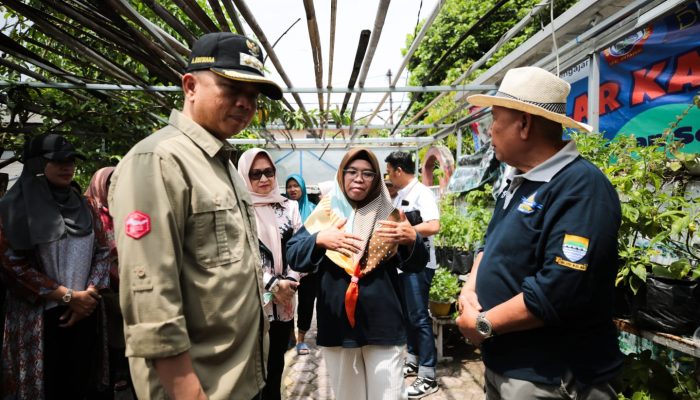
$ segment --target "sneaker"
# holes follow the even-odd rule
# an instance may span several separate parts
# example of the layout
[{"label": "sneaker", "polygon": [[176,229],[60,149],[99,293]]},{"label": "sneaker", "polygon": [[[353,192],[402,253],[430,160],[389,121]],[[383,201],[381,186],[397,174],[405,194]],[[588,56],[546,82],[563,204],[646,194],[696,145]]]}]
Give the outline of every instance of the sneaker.
[{"label": "sneaker", "polygon": [[409,362],[405,362],[403,366],[403,373],[404,377],[407,377],[416,376],[418,371],[418,367],[416,364]]},{"label": "sneaker", "polygon": [[412,385],[408,388],[407,393],[409,399],[419,399],[430,394],[437,392],[439,389],[438,382],[434,379],[418,376]]}]

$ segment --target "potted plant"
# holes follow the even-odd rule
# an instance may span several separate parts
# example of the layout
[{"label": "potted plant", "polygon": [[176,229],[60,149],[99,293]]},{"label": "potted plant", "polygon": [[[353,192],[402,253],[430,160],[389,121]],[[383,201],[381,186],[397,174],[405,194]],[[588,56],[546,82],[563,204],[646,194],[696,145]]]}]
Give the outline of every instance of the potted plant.
[{"label": "potted plant", "polygon": [[491,185],[486,185],[482,188],[470,191],[464,197],[457,194],[449,194],[444,196],[440,203],[441,214],[440,219],[440,230],[435,239],[436,251],[436,256],[438,263],[456,274],[465,274],[470,271],[473,261],[473,251],[481,245],[487,227],[492,214],[493,199],[491,195]]},{"label": "potted plant", "polygon": [[[620,196],[622,221],[618,236],[618,252],[620,260],[616,282],[621,294],[616,301],[617,310],[628,307],[627,314],[632,316],[636,324],[657,330],[676,333],[688,332],[691,325],[700,323],[700,318],[696,310],[700,309],[697,286],[700,250],[695,236],[700,219],[700,200],[686,194],[686,187],[691,177],[676,156],[683,145],[673,137],[672,125],[662,136],[648,146],[641,146],[634,136],[618,135],[614,140],[608,141],[599,134],[574,135],[580,152],[600,168],[607,175]],[[670,317],[662,322],[663,315]],[[675,294],[667,291],[680,290]]]},{"label": "potted plant", "polygon": [[455,301],[461,289],[459,279],[447,269],[442,267],[438,267],[435,272],[429,292],[429,307],[433,316],[438,317],[446,317],[449,313],[451,304]]}]

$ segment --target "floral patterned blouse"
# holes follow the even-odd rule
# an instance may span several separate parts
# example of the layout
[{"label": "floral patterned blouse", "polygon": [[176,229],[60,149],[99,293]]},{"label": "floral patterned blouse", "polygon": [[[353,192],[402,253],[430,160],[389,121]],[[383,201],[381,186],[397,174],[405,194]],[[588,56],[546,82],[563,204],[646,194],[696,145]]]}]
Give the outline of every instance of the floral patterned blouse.
[{"label": "floral patterned blouse", "polygon": [[261,258],[262,258],[263,278],[264,286],[266,291],[264,295],[264,309],[270,321],[289,321],[294,318],[295,308],[295,301],[293,297],[290,302],[286,303],[278,304],[269,290],[276,279],[289,279],[299,282],[301,275],[297,272],[292,270],[286,262],[285,249],[287,241],[301,228],[302,224],[297,202],[288,200],[282,203],[274,203],[269,206],[274,209],[277,222],[277,226],[280,232],[284,270],[282,275],[276,277],[271,252],[262,242],[259,242]]}]

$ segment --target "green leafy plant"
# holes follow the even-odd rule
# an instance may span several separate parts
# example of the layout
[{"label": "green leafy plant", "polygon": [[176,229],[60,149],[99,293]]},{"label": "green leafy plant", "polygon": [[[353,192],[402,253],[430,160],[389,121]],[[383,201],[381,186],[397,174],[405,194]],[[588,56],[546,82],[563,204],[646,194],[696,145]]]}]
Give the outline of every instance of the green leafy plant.
[{"label": "green leafy plant", "polygon": [[469,230],[466,215],[460,212],[458,208],[455,204],[458,198],[456,194],[446,194],[441,198],[439,206],[440,208],[440,230],[435,236],[435,245],[445,247],[452,247],[462,249],[467,249],[467,244],[466,240]]},{"label": "green leafy plant", "polygon": [[440,230],[436,237],[435,242],[437,246],[457,248],[463,250],[475,250],[482,242],[492,214],[493,200],[491,193],[492,189],[490,185],[486,185],[481,189],[471,191],[464,196],[457,194],[447,194],[440,200]]},{"label": "green leafy plant", "polygon": [[624,362],[622,373],[620,377],[621,390],[618,394],[618,400],[690,400],[700,398],[700,388],[694,374],[687,372],[695,370],[695,361],[692,357],[682,356],[670,357],[666,351],[662,351],[655,358],[650,350],[645,350],[641,352],[628,354]]},{"label": "green leafy plant", "polygon": [[482,245],[486,232],[489,223],[493,214],[493,209],[495,202],[492,196],[492,186],[487,184],[481,189],[470,191],[466,196],[466,211],[467,221],[469,228],[466,239],[472,250]]},{"label": "green leafy plant", "polygon": [[[601,169],[610,180],[620,197],[622,218],[618,243],[618,253],[621,261],[615,285],[627,285],[635,294],[644,283],[649,272],[679,278],[690,278],[698,276],[697,266],[699,249],[690,242],[696,231],[700,214],[700,201],[684,196],[686,186],[690,178],[684,169],[674,168],[679,161],[672,155],[678,152],[680,145],[668,132],[649,146],[640,146],[634,136],[620,135],[608,142],[601,134],[574,135],[579,151]],[[663,266],[657,262],[663,255],[670,255],[680,261]]]},{"label": "green leafy plant", "polygon": [[436,269],[429,292],[429,299],[438,302],[453,302],[456,298],[461,288],[460,282],[457,277],[446,269],[441,267]]},{"label": "green leafy plant", "polygon": [[618,395],[618,399],[645,400],[660,399],[673,399],[673,389],[674,385],[673,378],[670,373],[662,363],[652,358],[650,350],[646,350],[640,353],[633,353],[627,356],[624,363],[621,376],[622,390]]}]

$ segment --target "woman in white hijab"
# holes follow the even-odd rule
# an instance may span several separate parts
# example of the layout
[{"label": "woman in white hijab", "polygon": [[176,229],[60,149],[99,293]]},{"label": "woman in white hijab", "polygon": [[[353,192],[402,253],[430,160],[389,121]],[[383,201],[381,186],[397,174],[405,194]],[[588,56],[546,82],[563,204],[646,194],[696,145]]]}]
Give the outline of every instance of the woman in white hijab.
[{"label": "woman in white hijab", "polygon": [[252,199],[256,217],[260,251],[262,259],[265,310],[270,322],[270,348],[268,356],[268,379],[262,395],[264,399],[280,399],[281,378],[284,366],[284,357],[292,330],[295,309],[294,298],[300,274],[288,268],[284,250],[286,243],[302,225],[297,202],[288,200],[281,195],[276,180],[276,170],[269,153],[262,149],[254,148],[242,153],[238,163],[238,171],[245,182]]}]

